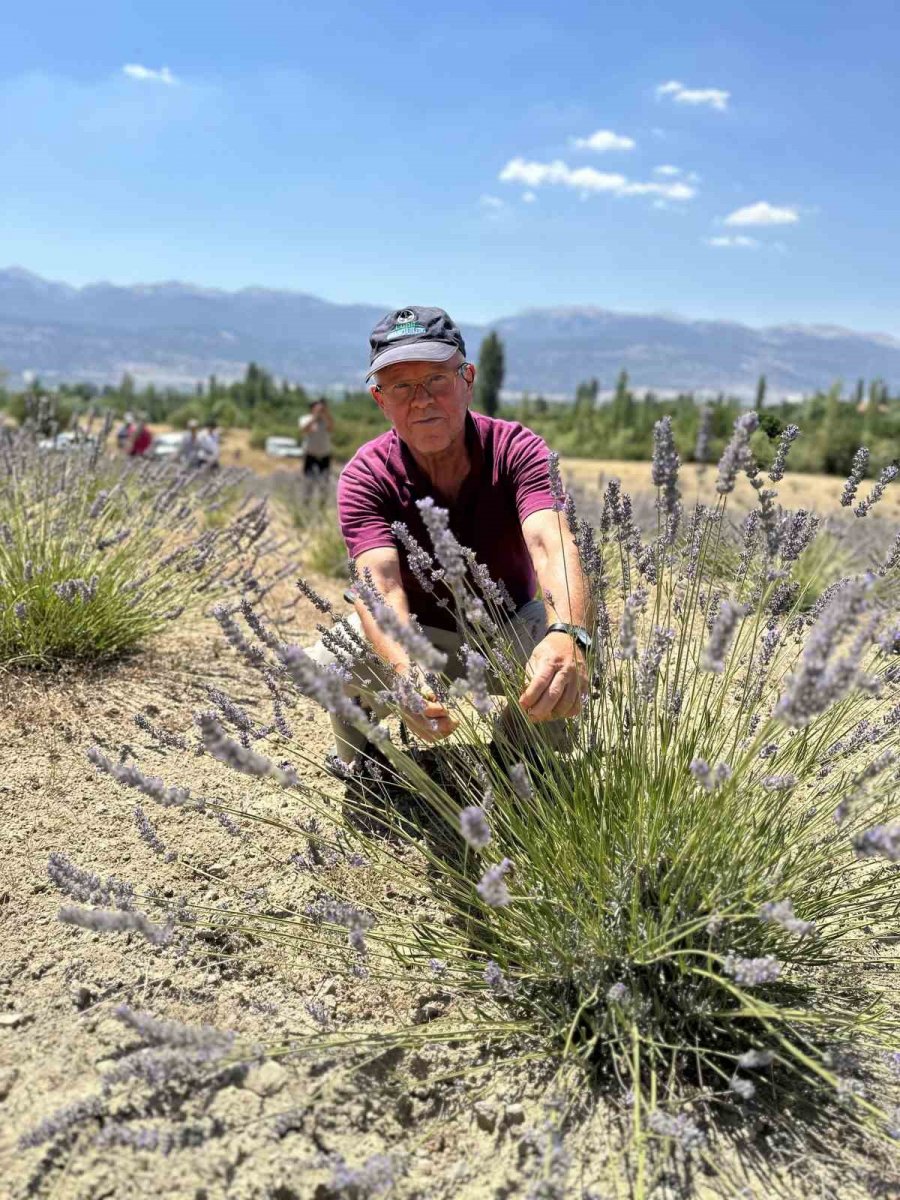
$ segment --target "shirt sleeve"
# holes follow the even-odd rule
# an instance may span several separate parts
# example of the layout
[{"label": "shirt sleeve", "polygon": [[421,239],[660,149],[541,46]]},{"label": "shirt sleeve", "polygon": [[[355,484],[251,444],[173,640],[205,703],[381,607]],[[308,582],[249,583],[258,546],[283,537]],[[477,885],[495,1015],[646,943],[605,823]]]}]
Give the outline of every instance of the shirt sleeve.
[{"label": "shirt sleeve", "polygon": [[540,436],[524,426],[516,425],[510,434],[505,449],[505,468],[511,481],[520,524],[535,511],[554,508],[555,502],[550,486],[549,469],[549,450],[546,443]]},{"label": "shirt sleeve", "polygon": [[337,492],[338,515],[341,532],[347,547],[349,558],[356,559],[362,552],[379,547],[394,547],[396,542],[390,528],[391,522],[383,492],[371,470],[355,460],[350,461],[340,475]]}]

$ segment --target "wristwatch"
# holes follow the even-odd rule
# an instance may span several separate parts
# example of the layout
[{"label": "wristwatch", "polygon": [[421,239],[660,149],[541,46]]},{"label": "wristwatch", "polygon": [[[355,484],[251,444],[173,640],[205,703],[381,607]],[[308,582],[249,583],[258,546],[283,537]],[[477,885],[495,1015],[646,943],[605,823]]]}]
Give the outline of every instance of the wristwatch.
[{"label": "wristwatch", "polygon": [[592,640],[587,630],[583,627],[563,622],[555,622],[548,627],[544,636],[557,632],[565,633],[572,637],[585,653],[589,652],[592,647]]}]

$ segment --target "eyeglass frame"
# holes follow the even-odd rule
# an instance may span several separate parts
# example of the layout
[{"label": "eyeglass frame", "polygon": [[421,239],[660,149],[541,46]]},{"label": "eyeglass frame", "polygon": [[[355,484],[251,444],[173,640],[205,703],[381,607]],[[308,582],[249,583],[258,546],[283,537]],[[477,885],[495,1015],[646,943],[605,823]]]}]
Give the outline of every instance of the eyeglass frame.
[{"label": "eyeglass frame", "polygon": [[[409,399],[399,403],[411,403],[415,398],[420,387],[432,400],[437,399],[428,389],[424,382],[420,381],[414,384],[414,390]],[[454,370],[453,375],[463,377],[462,373],[467,367],[471,365],[468,361],[464,361]],[[373,385],[373,389],[384,397],[387,395],[383,386],[377,383]]]}]

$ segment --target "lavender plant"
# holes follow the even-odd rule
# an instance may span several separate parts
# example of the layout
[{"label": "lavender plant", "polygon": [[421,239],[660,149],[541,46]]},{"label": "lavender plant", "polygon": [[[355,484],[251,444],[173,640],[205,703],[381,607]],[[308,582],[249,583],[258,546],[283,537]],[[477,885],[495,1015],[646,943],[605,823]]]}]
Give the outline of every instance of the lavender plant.
[{"label": "lavender plant", "polygon": [[[263,939],[318,941],[345,955],[345,969],[394,982],[438,975],[469,1009],[465,1026],[428,1025],[434,1038],[538,1036],[547,1050],[624,1089],[641,1154],[654,1144],[699,1149],[711,1112],[759,1102],[747,1072],[765,1070],[770,1097],[796,1086],[841,1103],[857,1125],[891,1137],[890,1098],[868,1080],[849,1088],[835,1063],[834,1047],[894,1048],[900,1031],[894,1004],[868,980],[891,959],[885,948],[896,917],[900,764],[900,565],[890,552],[877,571],[848,572],[806,607],[796,565],[819,531],[809,514],[787,512],[763,484],[749,446],[753,414],[741,419],[719,465],[719,501],[683,514],[676,459],[666,428],[658,431],[656,532],[640,532],[618,481],[610,481],[596,528],[561,494],[558,518],[574,531],[596,613],[590,694],[565,746],[528,722],[515,703],[525,676],[499,589],[487,587],[434,503],[422,504],[433,552],[400,538],[419,570],[447,592],[468,645],[464,682],[447,680],[433,661],[403,680],[377,678],[367,708],[344,695],[345,668],[319,668],[302,650],[232,634],[229,639],[249,664],[277,678],[279,690],[338,711],[369,738],[369,756],[345,775],[345,836],[410,899],[361,902],[353,872],[338,867],[328,897],[278,924],[235,910],[231,917]],[[300,738],[279,739],[291,757],[281,765],[237,743],[208,721],[202,738],[217,759],[257,778],[256,787],[300,787],[305,801],[336,822],[333,804],[299,780],[309,756]],[[427,686],[453,707],[459,725],[451,741],[425,751],[394,723]],[[738,569],[725,580],[716,567],[737,473],[746,473],[760,500],[746,522]],[[364,647],[344,638],[345,660],[367,664]],[[769,482],[778,482],[791,437]],[[378,814],[374,828],[354,818]]]},{"label": "lavender plant", "polygon": [[133,647],[179,617],[209,603],[213,595],[239,585],[243,574],[259,564],[268,519],[264,503],[242,504],[228,522],[217,519],[225,497],[230,502],[239,481],[234,471],[201,477],[161,461],[117,459],[105,453],[103,436],[62,453],[47,450],[28,427],[0,446],[0,662],[29,666],[50,664],[66,658],[101,660]]}]

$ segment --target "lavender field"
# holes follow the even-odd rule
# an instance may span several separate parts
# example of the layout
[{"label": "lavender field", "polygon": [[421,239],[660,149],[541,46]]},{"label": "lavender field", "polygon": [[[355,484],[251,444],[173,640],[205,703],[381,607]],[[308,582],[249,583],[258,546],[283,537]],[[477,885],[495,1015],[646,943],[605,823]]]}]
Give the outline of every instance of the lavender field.
[{"label": "lavender field", "polygon": [[[447,582],[470,645],[462,678],[450,683],[432,649],[406,634],[417,673],[389,681],[370,710],[346,705],[339,672],[324,672],[304,652],[324,635],[345,667],[365,658],[349,624],[330,497],[247,472],[188,478],[169,468],[119,469],[105,456],[52,460],[24,440],[3,448],[0,608],[3,872],[0,971],[0,1178],[10,1197],[359,1198],[863,1197],[900,1195],[900,1033],[896,989],[900,845],[900,485],[858,455],[850,481],[824,484],[787,473],[793,433],[763,474],[748,449],[754,414],[740,420],[720,462],[681,471],[666,419],[656,425],[654,460],[623,481],[605,464],[581,465],[556,483],[560,521],[573,529],[598,619],[589,698],[565,745],[551,744],[513,710],[522,680],[502,592],[459,546],[436,507],[427,513],[432,545],[412,549],[423,575]],[[400,719],[429,686],[453,704],[460,726],[438,749],[415,744]],[[369,765],[344,774],[327,760],[335,707],[367,735]],[[389,626],[380,598],[357,579],[357,595]]]}]

